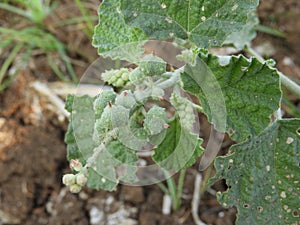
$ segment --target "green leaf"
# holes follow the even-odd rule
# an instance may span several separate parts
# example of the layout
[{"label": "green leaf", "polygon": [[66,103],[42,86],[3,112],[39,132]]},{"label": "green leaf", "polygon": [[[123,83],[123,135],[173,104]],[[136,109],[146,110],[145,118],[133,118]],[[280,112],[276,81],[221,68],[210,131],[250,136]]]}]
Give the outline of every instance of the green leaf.
[{"label": "green leaf", "polygon": [[276,70],[265,64],[260,63],[256,58],[248,59],[243,56],[216,56],[200,51],[197,58],[194,66],[187,64],[185,70],[181,77],[184,85],[184,89],[197,96],[201,103],[201,105],[210,122],[214,124],[217,130],[222,132],[226,131],[231,135],[233,140],[240,141],[244,140],[250,136],[257,136],[270,122],[270,115],[278,109],[280,105],[281,94],[279,76]]},{"label": "green leaf", "polygon": [[160,133],[165,129],[164,126],[166,124],[167,118],[166,112],[164,108],[157,106],[153,106],[147,113],[144,120],[144,127],[147,132],[152,135],[156,135]]},{"label": "green leaf", "polygon": [[100,190],[100,189],[108,191],[112,191],[116,189],[117,185],[117,183],[115,182],[113,182],[100,175],[94,170],[91,168],[89,168],[88,171],[88,177],[87,186],[93,189]]},{"label": "green leaf", "polygon": [[68,129],[65,135],[65,142],[67,145],[67,158],[70,162],[71,159],[79,159],[82,163],[85,161],[84,158],[79,150],[78,145],[77,145],[75,137],[73,133],[73,127],[71,121],[68,126]]},{"label": "green leaf", "polygon": [[203,140],[199,138],[198,139],[198,143],[196,145],[195,150],[192,157],[190,159],[185,165],[184,167],[186,168],[190,167],[194,164],[195,164],[197,158],[201,156],[204,152],[204,150],[201,145],[203,142]]},{"label": "green leaf", "polygon": [[[93,169],[93,172],[97,173],[99,177],[96,180],[98,181],[93,185],[97,185],[102,188],[105,187],[105,191],[109,188],[114,188],[115,186],[120,180],[124,182],[133,182],[137,181],[135,175],[137,171],[137,167],[136,165],[138,158],[134,151],[126,147],[119,141],[112,141],[107,147],[102,144],[95,148],[93,156],[87,162],[89,167]],[[93,179],[92,177],[88,177],[88,179]],[[95,182],[94,180],[90,182]]]},{"label": "green leaf", "polygon": [[68,129],[65,136],[65,141],[67,145],[67,159],[69,160],[74,159],[78,159],[82,162],[86,161],[93,151],[95,145],[92,139],[94,122],[93,102],[94,98],[86,95],[84,96],[78,97],[74,95],[68,95],[66,101],[65,107],[67,111],[71,113],[69,118],[70,122],[69,121]]},{"label": "green leaf", "polygon": [[229,37],[231,33],[240,31],[245,27],[248,21],[248,14],[253,14],[259,2],[258,0],[237,0],[233,1],[223,0],[205,0],[201,1],[181,0],[143,0],[139,1],[133,0],[120,0],[121,4],[120,9],[126,23],[132,27],[136,27],[142,29],[149,38],[162,39],[178,38],[190,41],[200,47],[221,46]]},{"label": "green leaf", "polygon": [[170,122],[170,126],[167,130],[167,133],[164,140],[158,145],[153,156],[152,157],[155,162],[165,169],[171,169],[178,172],[181,168],[191,166],[195,161],[194,157],[199,157],[203,153],[203,149],[200,146],[202,139],[198,138],[198,134],[194,134],[182,127],[179,120],[176,118]]},{"label": "green leaf", "polygon": [[72,124],[73,132],[74,137],[79,150],[86,161],[93,153],[93,149],[97,146],[93,140],[94,127],[95,119],[95,114],[93,105],[94,97],[89,96],[85,95],[83,96],[78,96],[74,97],[70,119],[70,123]]},{"label": "green leaf", "polygon": [[299,205],[300,193],[300,187],[299,180],[300,174],[299,170],[300,160],[300,119],[291,119],[289,120],[281,120],[274,123],[258,136],[246,142],[236,145],[231,148],[228,156],[217,158],[215,165],[217,172],[216,178],[225,179],[229,188],[226,192],[218,195],[218,199],[224,207],[236,206],[238,210],[238,215],[236,224],[259,224],[263,225],[268,224],[276,225],[289,224],[298,224],[300,211]]},{"label": "green leaf", "polygon": [[72,108],[75,96],[76,95],[70,94],[68,94],[66,98],[65,107],[66,110],[70,113],[72,112]]},{"label": "green leaf", "polygon": [[138,158],[134,150],[130,149],[125,146],[119,141],[111,141],[107,147],[107,151],[111,154],[111,156],[115,159],[121,164],[128,164],[132,165],[136,163],[138,160]]},{"label": "green leaf", "polygon": [[118,161],[112,157],[112,155],[107,151],[106,147],[102,144],[98,145],[93,151],[93,155],[89,158],[87,162],[88,168],[92,168],[92,169],[95,174],[96,180],[92,180],[94,178],[88,176],[88,183],[89,185],[89,180],[91,180],[90,182],[95,184],[93,185],[97,186],[98,185],[100,187],[108,185],[108,187],[112,187],[113,185],[111,184],[117,184],[118,182],[115,167],[118,163]]},{"label": "green leaf", "polygon": [[101,3],[98,11],[99,17],[99,24],[95,28],[93,39],[93,46],[97,48],[99,54],[105,57],[110,57],[115,60],[116,58],[129,60],[131,62],[136,62],[139,58],[143,52],[141,45],[145,42],[146,38],[142,31],[138,28],[130,27],[125,23],[123,16],[120,12],[120,0],[106,0]]},{"label": "green leaf", "polygon": [[111,160],[115,167],[116,168],[114,168],[118,175],[119,180],[126,183],[127,182],[131,183],[134,182],[138,181],[136,176],[137,170],[137,163],[139,159],[136,153],[136,151],[126,147],[125,145],[118,140],[109,143],[108,147],[107,145],[107,150],[113,159],[114,160]]}]

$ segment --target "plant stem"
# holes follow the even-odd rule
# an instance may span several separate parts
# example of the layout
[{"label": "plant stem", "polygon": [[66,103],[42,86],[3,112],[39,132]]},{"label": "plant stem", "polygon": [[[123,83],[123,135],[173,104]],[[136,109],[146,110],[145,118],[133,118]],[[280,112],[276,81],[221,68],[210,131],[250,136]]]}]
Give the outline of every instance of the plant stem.
[{"label": "plant stem", "polygon": [[158,88],[159,87],[163,89],[166,89],[173,86],[178,82],[180,81],[180,75],[184,70],[184,66],[174,71],[171,75],[172,75],[169,79],[162,82],[158,84]]},{"label": "plant stem", "polygon": [[177,187],[176,186],[174,179],[170,176],[169,172],[165,170],[164,172],[166,177],[168,177],[167,182],[168,187],[168,191],[163,189],[165,189],[165,187],[160,186],[160,187],[163,191],[171,196],[172,202],[172,209],[175,211],[179,209],[181,205],[181,199],[184,182],[184,180],[186,172],[186,168],[184,168],[180,170],[180,172]]},{"label": "plant stem", "polygon": [[203,174],[204,177],[202,178],[200,195],[202,197],[207,188],[208,182],[211,177],[213,170],[213,166],[214,168],[213,164],[210,164],[210,165]]},{"label": "plant stem", "polygon": [[192,105],[194,109],[198,111],[199,112],[203,113],[204,111],[203,112],[203,107],[202,107],[198,105],[193,103]]},{"label": "plant stem", "polygon": [[166,177],[168,177],[166,181],[167,181],[168,188],[170,196],[171,196],[172,202],[172,209],[174,210],[178,209],[176,208],[178,204],[177,201],[178,203],[177,196],[176,185],[174,180],[170,175],[168,171],[164,170],[165,176]]},{"label": "plant stem", "polygon": [[252,47],[248,46],[245,48],[245,50],[246,52],[255,57],[261,62],[264,63],[265,61],[265,59],[255,51]]},{"label": "plant stem", "polygon": [[286,35],[282,32],[276,29],[266,26],[260,25],[256,25],[255,28],[256,31],[264,32],[264,33],[272,35],[278,37],[282,38],[286,38]]},{"label": "plant stem", "polygon": [[[279,71],[278,72],[278,73],[280,77],[281,84],[287,88],[287,89],[298,97],[300,97],[300,86],[295,82]],[[244,50],[250,54],[255,57],[261,62],[264,63],[265,61],[265,59],[257,53],[254,49],[249,46]]]},{"label": "plant stem", "polygon": [[181,205],[181,201],[182,193],[184,182],[186,172],[186,168],[184,168],[180,170],[180,172],[177,188],[177,201],[176,210],[179,209],[180,205]]},{"label": "plant stem", "polygon": [[280,72],[279,73],[282,85],[284,85],[287,89],[298,97],[300,97],[300,87],[297,83],[290,79],[286,76]]},{"label": "plant stem", "polygon": [[156,184],[160,187],[159,188],[165,193],[163,194],[170,195],[169,192],[168,188],[162,183],[158,182],[160,183],[158,183]]}]

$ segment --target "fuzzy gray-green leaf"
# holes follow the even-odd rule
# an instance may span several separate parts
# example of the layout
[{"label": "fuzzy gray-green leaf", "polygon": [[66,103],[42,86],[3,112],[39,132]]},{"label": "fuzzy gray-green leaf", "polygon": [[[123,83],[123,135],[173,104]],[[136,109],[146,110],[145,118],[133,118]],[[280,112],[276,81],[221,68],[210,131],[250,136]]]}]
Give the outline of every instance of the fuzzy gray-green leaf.
[{"label": "fuzzy gray-green leaf", "polygon": [[120,12],[120,0],[106,0],[101,3],[98,11],[99,17],[99,24],[95,28],[93,39],[93,46],[97,48],[99,54],[105,57],[124,59],[128,60],[132,62],[136,62],[139,58],[139,56],[143,53],[143,49],[141,47],[142,43],[146,40],[146,38],[142,31],[138,28],[130,27],[125,23],[123,16]]},{"label": "fuzzy gray-green leaf", "polygon": [[94,115],[93,104],[94,98],[86,95],[79,97],[72,95],[68,95],[66,102],[66,109],[71,113],[70,117],[70,121],[67,132],[65,136],[65,141],[67,145],[67,156],[68,160],[75,159],[79,159],[82,161],[86,160],[92,154],[95,144],[92,139],[94,122],[95,124]]},{"label": "fuzzy gray-green leaf", "polygon": [[[68,160],[74,159],[78,159],[85,164],[86,161],[93,155],[95,147],[98,145],[93,141],[94,125],[95,121],[94,102],[94,98],[86,95],[82,96],[76,96],[72,95],[67,98],[66,107],[71,114],[70,119],[68,130],[65,137],[65,141],[67,144],[67,154]],[[88,180],[87,185],[92,188],[97,189],[112,190],[117,186],[117,182],[114,176],[114,169],[112,166],[109,171],[107,166],[100,166],[97,172],[93,169],[90,168],[88,171]],[[102,175],[107,175],[107,172],[109,172],[109,180]]]},{"label": "fuzzy gray-green leaf", "polygon": [[120,164],[125,164],[134,165],[138,160],[138,156],[137,156],[135,151],[131,149],[128,148],[119,141],[117,140],[110,142],[107,146],[107,150],[116,161]]},{"label": "fuzzy gray-green leaf", "polygon": [[111,191],[115,190],[117,186],[117,183],[114,181],[109,180],[104,177],[100,175],[94,170],[91,168],[89,168],[88,171],[88,179],[87,186],[94,189],[98,190],[103,189],[101,190]]}]

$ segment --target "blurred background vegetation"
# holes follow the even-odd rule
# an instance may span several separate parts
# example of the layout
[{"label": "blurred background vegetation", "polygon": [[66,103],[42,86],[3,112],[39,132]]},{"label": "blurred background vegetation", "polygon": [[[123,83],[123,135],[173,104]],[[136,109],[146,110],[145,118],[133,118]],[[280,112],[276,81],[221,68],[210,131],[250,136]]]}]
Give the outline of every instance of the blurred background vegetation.
[{"label": "blurred background vegetation", "polygon": [[65,0],[61,1],[53,0],[5,0],[0,2],[0,56],[0,92],[9,86],[22,69],[27,68],[31,68],[34,74],[41,79],[46,78],[51,74],[55,74],[61,81],[76,83],[78,82],[78,78],[84,68],[84,63],[90,63],[96,58],[96,51],[90,45],[94,27],[98,20],[97,11],[99,3],[98,1]]}]

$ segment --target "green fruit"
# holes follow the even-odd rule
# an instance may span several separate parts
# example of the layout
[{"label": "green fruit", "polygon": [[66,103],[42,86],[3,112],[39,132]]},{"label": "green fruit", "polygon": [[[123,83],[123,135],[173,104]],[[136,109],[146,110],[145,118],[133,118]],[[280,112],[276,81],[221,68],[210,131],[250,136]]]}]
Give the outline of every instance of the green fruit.
[{"label": "green fruit", "polygon": [[135,137],[141,140],[143,140],[147,139],[148,135],[147,131],[143,128],[138,128],[134,133]]},{"label": "green fruit", "polygon": [[141,84],[145,76],[143,72],[141,71],[139,67],[137,68],[136,68],[129,73],[129,78],[130,82],[136,85]]},{"label": "green fruit", "polygon": [[116,93],[114,91],[110,90],[105,90],[94,100],[94,104],[95,116],[96,118],[100,118],[101,114],[102,114],[104,109],[110,101],[110,103],[113,103],[116,97]]},{"label": "green fruit", "polygon": [[95,121],[95,129],[100,137],[101,137],[107,133],[107,131],[111,129],[112,127],[112,122],[111,124],[112,116],[112,105],[109,103],[104,109],[103,113],[102,113],[100,118]]},{"label": "green fruit", "polygon": [[144,73],[144,75],[149,76],[159,76],[166,72],[166,62],[160,58],[156,56],[152,55],[147,55],[140,61],[139,66],[140,71]]},{"label": "green fruit", "polygon": [[122,92],[118,95],[116,99],[115,104],[118,105],[122,106],[128,109],[131,109],[136,103],[135,97],[134,96],[132,92],[130,91],[124,91]]},{"label": "green fruit", "polygon": [[151,95],[150,90],[147,90],[141,89],[138,87],[134,92],[134,96],[137,102],[142,102],[144,101]]},{"label": "green fruit", "polygon": [[165,125],[167,121],[167,119],[165,109],[157,106],[153,106],[147,113],[144,122],[144,127],[148,134],[153,135],[159,134],[161,132],[165,129]]},{"label": "green fruit", "polygon": [[113,128],[115,128],[122,127],[127,125],[129,121],[129,109],[126,108],[120,105],[114,105],[113,107],[112,105],[111,118],[111,123]]}]

